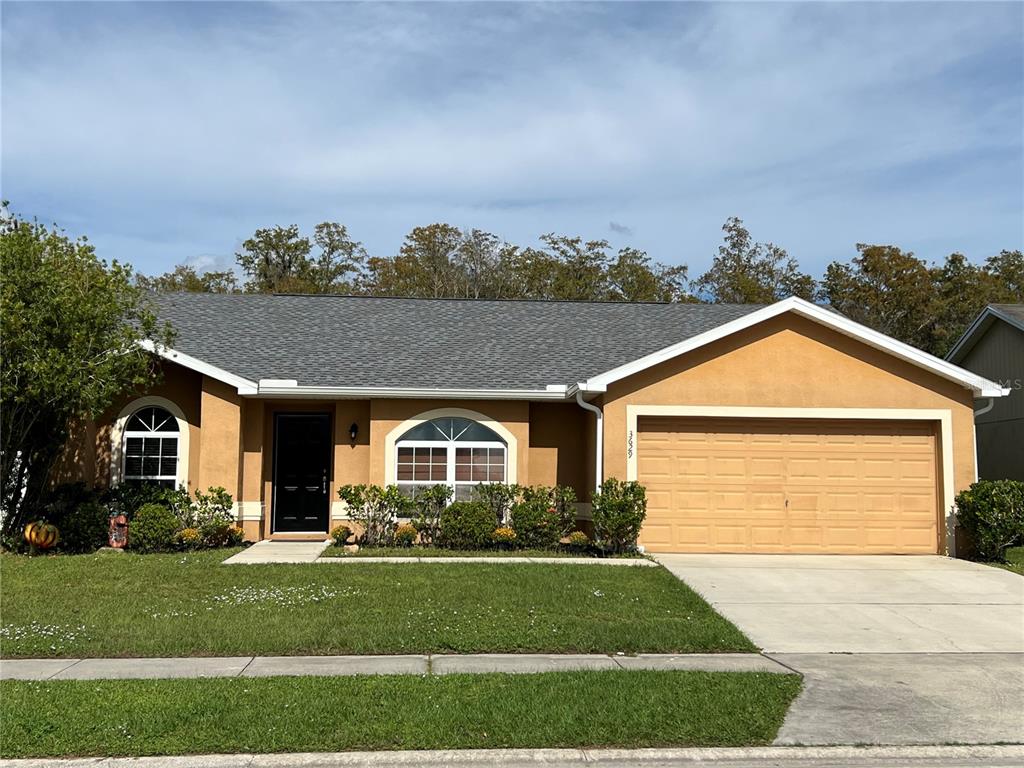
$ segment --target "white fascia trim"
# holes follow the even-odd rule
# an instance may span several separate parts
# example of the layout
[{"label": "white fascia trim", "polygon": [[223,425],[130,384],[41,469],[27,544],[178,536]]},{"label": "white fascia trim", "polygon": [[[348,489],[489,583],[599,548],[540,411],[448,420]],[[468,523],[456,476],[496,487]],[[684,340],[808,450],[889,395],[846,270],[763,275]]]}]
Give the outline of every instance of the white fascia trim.
[{"label": "white fascia trim", "polygon": [[638,419],[642,416],[666,416],[689,417],[799,419],[900,421],[924,421],[937,422],[940,427],[940,467],[942,498],[940,504],[947,530],[946,546],[950,556],[955,556],[955,494],[952,423],[952,411],[947,409],[825,408],[777,407],[649,405],[626,405],[626,433],[627,481],[638,481]]},{"label": "white fascia trim", "polygon": [[265,386],[261,384],[253,394],[266,397],[327,398],[365,398],[370,397],[385,398],[448,399],[508,400],[568,400],[567,389],[564,385],[552,385],[545,389],[525,390],[493,389],[436,389],[432,388],[372,387],[285,386]]},{"label": "white fascia trim", "polygon": [[577,385],[581,391],[604,392],[609,384],[785,313],[792,312],[858,340],[970,389],[979,397],[998,397],[1008,395],[1009,391],[998,384],[828,310],[796,297],[790,297],[699,335],[603,373]]},{"label": "white fascia trim", "polygon": [[189,355],[170,348],[155,344],[150,340],[143,340],[138,343],[145,349],[156,354],[165,359],[237,388],[239,394],[256,394],[258,387],[257,383],[231,373]]}]

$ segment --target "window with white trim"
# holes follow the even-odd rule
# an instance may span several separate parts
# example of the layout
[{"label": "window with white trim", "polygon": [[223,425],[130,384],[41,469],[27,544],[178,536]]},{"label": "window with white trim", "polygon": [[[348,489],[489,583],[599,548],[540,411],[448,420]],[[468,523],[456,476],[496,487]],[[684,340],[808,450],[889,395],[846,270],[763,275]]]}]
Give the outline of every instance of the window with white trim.
[{"label": "window with white trim", "polygon": [[163,407],[149,406],[138,410],[128,417],[123,435],[123,470],[122,477],[124,481],[149,483],[171,488],[176,486],[179,457],[179,426],[174,416]]},{"label": "window with white trim", "polygon": [[507,446],[497,433],[481,423],[463,417],[445,417],[426,421],[409,430],[396,441],[396,477],[398,487],[409,496],[415,498],[417,490],[434,485],[445,484],[454,488],[454,500],[468,500],[471,496],[473,486],[486,482],[506,482]]}]

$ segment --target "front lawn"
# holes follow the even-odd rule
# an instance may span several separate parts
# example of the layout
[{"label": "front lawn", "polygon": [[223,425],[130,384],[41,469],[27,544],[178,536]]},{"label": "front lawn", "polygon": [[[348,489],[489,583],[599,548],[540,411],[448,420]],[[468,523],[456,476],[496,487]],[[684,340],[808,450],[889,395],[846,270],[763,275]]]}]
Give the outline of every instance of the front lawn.
[{"label": "front lawn", "polygon": [[17,682],[0,683],[0,720],[3,724],[1,757],[160,755],[205,753],[479,748],[713,746],[763,745],[771,742],[801,684],[798,676],[759,673],[651,672],[595,671],[525,675],[481,675],[294,678]]},{"label": "front lawn", "polygon": [[1013,547],[1006,550],[1006,562],[1002,563],[987,563],[1024,576],[1024,546],[1019,547]]},{"label": "front lawn", "polygon": [[317,564],[220,565],[231,550],[185,554],[28,557],[0,556],[1,650],[4,657],[46,657],[353,654],[439,652],[700,652],[756,650],[737,628],[716,613],[696,594],[661,567],[617,567],[592,564],[364,564],[357,567]]},{"label": "front lawn", "polygon": [[[578,553],[562,549],[462,550],[452,550],[435,547],[362,547],[354,552],[347,552],[345,548],[331,545],[322,553],[321,557],[404,557],[408,558],[467,557],[497,557],[560,558],[583,557],[597,557],[590,553]],[[618,555],[604,555],[604,557],[637,558],[643,556],[635,553]]]}]

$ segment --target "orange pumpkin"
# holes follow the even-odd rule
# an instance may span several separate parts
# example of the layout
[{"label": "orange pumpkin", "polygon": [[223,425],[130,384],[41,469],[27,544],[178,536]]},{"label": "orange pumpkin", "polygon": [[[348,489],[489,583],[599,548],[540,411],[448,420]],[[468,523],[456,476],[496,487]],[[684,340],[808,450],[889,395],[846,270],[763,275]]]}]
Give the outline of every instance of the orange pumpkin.
[{"label": "orange pumpkin", "polygon": [[24,538],[32,547],[45,550],[52,548],[59,539],[59,533],[58,529],[55,525],[41,520],[31,522],[24,528]]}]

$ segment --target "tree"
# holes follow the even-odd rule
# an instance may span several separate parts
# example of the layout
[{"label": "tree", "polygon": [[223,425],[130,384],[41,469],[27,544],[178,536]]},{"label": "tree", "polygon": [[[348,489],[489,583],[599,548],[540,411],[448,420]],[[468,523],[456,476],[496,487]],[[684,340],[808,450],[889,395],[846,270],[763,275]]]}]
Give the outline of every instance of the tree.
[{"label": "tree", "polygon": [[833,262],[827,269],[821,287],[821,298],[852,319],[940,357],[947,353],[977,315],[990,303],[1016,303],[1024,300],[1024,258],[1020,251],[1003,251],[980,266],[970,263],[963,254],[953,253],[941,264],[930,266],[922,259],[895,246],[857,244],[858,255],[848,264]]},{"label": "tree", "polygon": [[615,300],[633,302],[638,301],[661,301],[672,302],[693,300],[686,290],[688,268],[684,265],[670,267],[659,263],[652,263],[646,252],[633,248],[627,247],[619,250],[616,260],[607,268],[607,276],[610,294]]},{"label": "tree", "polygon": [[[258,229],[252,237],[243,242],[241,251],[236,254],[236,260],[248,277],[245,289],[250,292],[265,293],[278,292],[317,293],[350,292],[358,282],[364,269],[366,254],[361,244],[351,239],[343,225],[332,222],[324,222],[315,226],[312,240],[301,236],[298,225]],[[311,258],[314,243],[321,250],[315,258]]]},{"label": "tree", "polygon": [[121,393],[150,386],[158,375],[157,357],[139,345],[141,341],[170,345],[173,334],[147,308],[142,291],[133,285],[130,266],[101,261],[84,238],[72,241],[61,230],[10,217],[0,225],[0,337],[3,343],[0,364],[0,497],[4,536],[18,532],[29,515],[37,513],[54,467],[67,444],[72,423],[100,415]]},{"label": "tree", "polygon": [[770,303],[792,296],[812,300],[816,287],[813,278],[799,270],[797,262],[782,248],[771,243],[754,242],[740,218],[730,217],[722,227],[725,233],[724,244],[720,246],[711,268],[696,281],[695,285],[700,296],[714,303]]},{"label": "tree", "polygon": [[162,275],[149,277],[141,274],[136,274],[135,279],[136,285],[143,289],[161,293],[178,292],[217,293],[235,293],[239,291],[235,274],[231,271],[205,271],[200,273],[192,265],[182,264],[176,266],[173,270]]},{"label": "tree", "polygon": [[928,349],[931,345],[934,303],[932,297],[933,277],[925,262],[910,252],[905,252],[895,246],[856,244],[858,254],[849,265],[834,262],[827,267],[822,286],[822,296],[836,310],[856,321],[922,349]]}]

